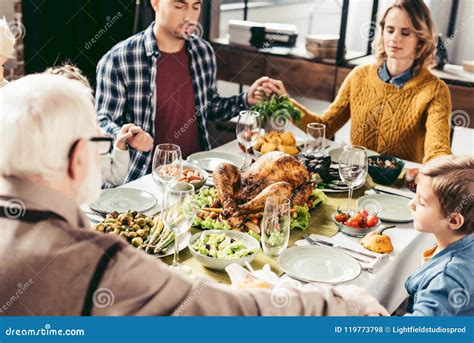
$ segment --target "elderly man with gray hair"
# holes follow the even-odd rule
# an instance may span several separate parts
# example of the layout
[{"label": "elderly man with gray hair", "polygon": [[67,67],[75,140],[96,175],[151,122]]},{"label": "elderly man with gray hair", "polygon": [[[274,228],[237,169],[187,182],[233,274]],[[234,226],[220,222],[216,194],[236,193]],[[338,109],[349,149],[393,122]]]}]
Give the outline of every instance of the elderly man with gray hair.
[{"label": "elderly man with gray hair", "polygon": [[[13,82],[0,91],[0,109],[1,117],[0,136],[2,147],[0,151],[0,222],[2,238],[0,242],[0,313],[6,315],[250,315],[376,315],[388,314],[365,290],[350,286],[325,286],[307,285],[299,289],[288,289],[291,300],[286,307],[275,306],[270,290],[249,288],[240,290],[198,279],[190,279],[171,270],[166,264],[131,247],[118,236],[101,234],[90,229],[78,205],[95,199],[99,195],[101,180],[98,154],[109,145],[110,141],[102,139],[96,118],[90,90],[80,83],[55,75],[32,75]],[[108,300],[106,306],[101,301],[105,296]]]}]

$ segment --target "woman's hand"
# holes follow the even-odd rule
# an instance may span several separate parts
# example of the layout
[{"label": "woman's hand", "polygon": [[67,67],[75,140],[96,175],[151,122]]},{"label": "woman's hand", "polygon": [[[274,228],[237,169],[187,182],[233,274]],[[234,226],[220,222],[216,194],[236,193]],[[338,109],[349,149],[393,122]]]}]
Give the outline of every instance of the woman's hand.
[{"label": "woman's hand", "polygon": [[271,92],[271,94],[274,94],[280,96],[287,96],[288,94],[284,85],[282,81],[280,80],[270,79],[268,82],[264,83],[265,91],[266,93]]},{"label": "woman's hand", "polygon": [[279,80],[269,79],[265,81],[261,84],[261,85],[257,87],[255,92],[254,93],[254,98],[258,100],[259,101],[261,101],[265,99],[265,97],[270,97],[273,95],[281,96],[282,95],[287,95],[286,89],[285,88],[283,82]]}]

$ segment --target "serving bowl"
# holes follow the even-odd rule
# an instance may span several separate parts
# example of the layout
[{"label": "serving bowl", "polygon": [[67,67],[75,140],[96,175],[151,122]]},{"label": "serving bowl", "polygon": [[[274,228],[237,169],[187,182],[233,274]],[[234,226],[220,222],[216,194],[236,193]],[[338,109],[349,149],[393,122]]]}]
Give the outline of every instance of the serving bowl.
[{"label": "serving bowl", "polygon": [[[401,173],[405,165],[404,161],[396,157],[384,155],[369,157],[368,173],[372,178],[374,182],[384,185],[393,185]],[[384,166],[380,166],[376,165],[370,163],[370,160],[374,160],[379,159],[384,162]],[[389,161],[397,165],[395,168],[390,168],[385,166],[386,161]]]},{"label": "serving bowl", "polygon": [[[260,243],[256,239],[245,233],[229,230],[207,230],[194,234],[191,238],[188,247],[194,257],[204,266],[211,269],[220,270],[224,270],[228,266],[234,263],[244,266],[246,262],[252,262],[256,257],[260,248]],[[239,258],[220,258],[205,256],[194,250],[192,246],[202,235],[215,234],[221,234],[225,233],[227,237],[244,242],[247,248],[256,250],[254,253],[248,256]]]}]

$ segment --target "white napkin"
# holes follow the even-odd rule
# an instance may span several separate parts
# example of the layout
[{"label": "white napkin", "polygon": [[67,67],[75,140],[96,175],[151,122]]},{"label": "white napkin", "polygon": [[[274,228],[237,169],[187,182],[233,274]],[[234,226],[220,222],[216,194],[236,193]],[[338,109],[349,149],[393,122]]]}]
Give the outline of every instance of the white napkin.
[{"label": "white napkin", "polygon": [[239,265],[235,263],[226,267],[225,269],[229,276],[231,280],[232,285],[238,285],[244,283],[250,279],[255,279],[263,281],[269,284],[272,288],[289,287],[300,287],[301,283],[296,280],[289,280],[286,278],[282,278],[278,277],[278,275],[271,271],[271,267],[266,263],[261,270],[257,270],[250,272],[246,269]]},{"label": "white napkin", "polygon": [[[348,254],[357,260],[361,266],[363,270],[373,273],[376,267],[380,265],[382,261],[386,260],[389,256],[386,254],[380,254],[372,252],[366,249],[360,245],[358,238],[350,237],[340,232],[331,238],[324,236],[313,234],[309,235],[312,239],[319,240],[327,242],[346,248],[353,250],[354,252],[349,251],[345,250],[340,250],[343,252]],[[294,242],[296,246],[309,245],[309,241],[308,243],[305,239]],[[376,257],[372,259],[368,257],[358,254],[357,252],[361,252],[368,255]]]},{"label": "white napkin", "polygon": [[232,285],[236,285],[244,283],[250,279],[254,278],[255,279],[259,279],[268,283],[273,286],[277,283],[279,279],[277,275],[271,272],[270,268],[265,265],[264,267],[257,276],[251,275],[257,271],[250,272],[238,264],[234,263],[225,268],[225,269],[229,276],[231,281]]}]

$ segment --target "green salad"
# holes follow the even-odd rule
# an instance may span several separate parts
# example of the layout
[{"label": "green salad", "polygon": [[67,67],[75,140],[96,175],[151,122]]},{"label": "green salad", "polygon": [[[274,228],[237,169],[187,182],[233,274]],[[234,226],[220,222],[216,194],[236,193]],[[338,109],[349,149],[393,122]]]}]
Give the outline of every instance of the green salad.
[{"label": "green salad", "polygon": [[193,250],[202,255],[215,258],[226,259],[240,258],[249,256],[255,253],[258,249],[249,249],[242,240],[232,238],[223,233],[216,234],[216,233],[209,234],[204,232],[191,246]]},{"label": "green salad", "polygon": [[[232,229],[231,225],[225,220],[218,216],[215,218],[210,217],[202,218],[197,216],[195,220],[193,225],[200,228],[204,229],[215,230],[228,230]],[[214,203],[218,200],[218,197],[216,188],[211,188],[203,187],[197,195],[197,203],[200,209],[212,207]]]},{"label": "green salad", "polygon": [[197,203],[200,208],[207,207],[211,207],[214,203],[217,199],[218,201],[217,189],[213,187],[211,188],[207,187],[202,187],[197,195]]}]

